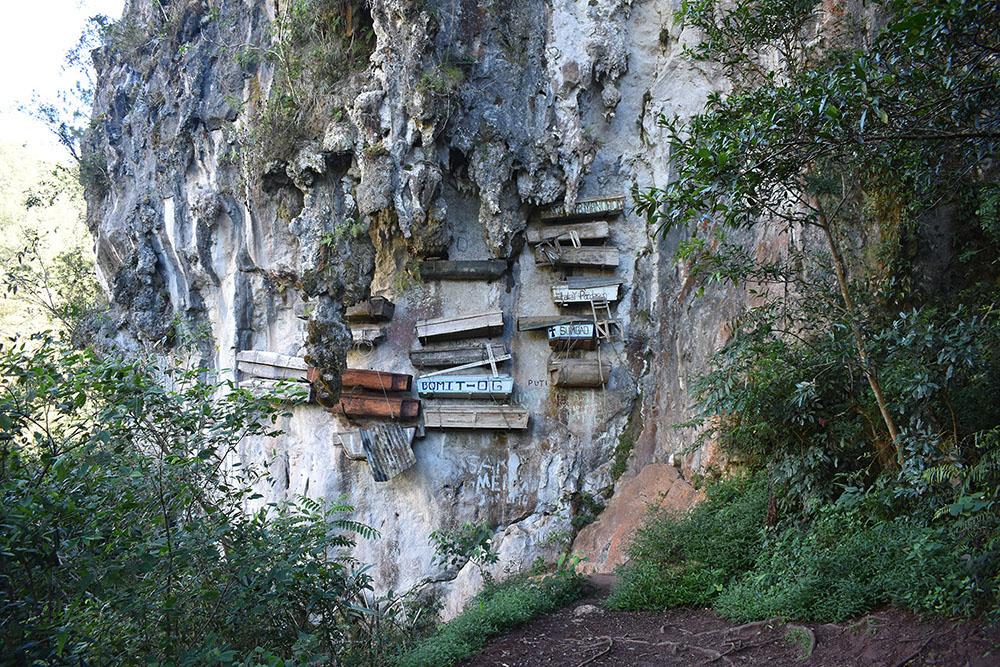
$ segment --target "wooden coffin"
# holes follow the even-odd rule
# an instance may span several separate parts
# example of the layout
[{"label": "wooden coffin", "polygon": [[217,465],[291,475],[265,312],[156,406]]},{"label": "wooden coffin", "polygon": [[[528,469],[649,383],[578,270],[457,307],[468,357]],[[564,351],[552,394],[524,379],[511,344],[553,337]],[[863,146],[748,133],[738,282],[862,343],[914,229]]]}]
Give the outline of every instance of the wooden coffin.
[{"label": "wooden coffin", "polygon": [[502,311],[496,310],[482,313],[424,320],[418,321],[416,325],[417,336],[423,341],[428,340],[444,340],[499,335],[503,330],[503,322]]},{"label": "wooden coffin", "polygon": [[611,370],[610,361],[593,359],[554,359],[549,361],[549,370],[552,383],[558,387],[581,388],[591,388],[602,387],[607,383]]},{"label": "wooden coffin", "polygon": [[349,307],[345,311],[345,319],[349,322],[375,322],[391,320],[394,314],[395,307],[393,303],[384,297],[376,296],[368,300],[359,303]]},{"label": "wooden coffin", "polygon": [[381,327],[356,327],[352,329],[352,339],[355,346],[374,346],[385,338],[385,328]]},{"label": "wooden coffin", "polygon": [[502,276],[507,270],[507,261],[500,259],[493,259],[489,260],[466,260],[462,261],[442,260],[423,261],[420,266],[420,277],[425,280],[495,280]]},{"label": "wooden coffin", "polygon": [[579,321],[579,317],[570,315],[553,315],[549,316],[522,316],[517,318],[517,331],[532,331],[546,329],[555,325]]},{"label": "wooden coffin", "polygon": [[416,459],[411,447],[411,438],[399,424],[391,423],[372,424],[373,427],[360,429],[360,436],[371,475],[376,482],[385,482],[416,464]]},{"label": "wooden coffin", "polygon": [[547,336],[550,346],[555,349],[571,349],[592,350],[596,348],[596,328],[594,322],[577,322],[558,324],[547,328]]},{"label": "wooden coffin", "polygon": [[346,369],[341,376],[341,384],[344,389],[355,388],[369,389],[378,392],[409,392],[412,387],[412,375],[392,373],[377,370],[355,369]]},{"label": "wooden coffin", "polygon": [[[428,349],[414,350],[410,352],[411,363],[417,368],[441,368],[489,360],[485,345],[471,345],[465,344],[446,347],[437,347]],[[488,343],[495,359],[507,355],[505,347],[501,344]]]},{"label": "wooden coffin", "polygon": [[617,248],[610,246],[584,246],[580,247],[545,245],[536,247],[535,252],[535,258],[536,264],[570,267],[587,267],[616,268],[620,260],[620,254]]},{"label": "wooden coffin", "polygon": [[610,231],[608,222],[603,220],[588,222],[584,222],[573,224],[551,225],[534,225],[527,228],[526,235],[527,241],[531,244],[537,244],[545,242],[554,242],[571,243],[573,238],[582,241],[591,241],[607,239]]},{"label": "wooden coffin", "polygon": [[309,384],[296,381],[256,378],[249,378],[239,381],[238,387],[247,391],[257,398],[269,398],[284,402],[299,404],[311,402],[312,396],[311,388]]},{"label": "wooden coffin", "polygon": [[615,302],[620,298],[619,294],[621,284],[619,280],[613,279],[593,279],[571,280],[562,283],[558,283],[552,286],[553,301],[559,304],[584,303],[606,300],[610,302]]},{"label": "wooden coffin", "polygon": [[528,425],[529,415],[526,409],[513,405],[436,405],[424,407],[424,420],[426,428],[441,429],[492,429],[496,430],[525,429]]},{"label": "wooden coffin", "polygon": [[[347,458],[354,460],[365,460],[367,459],[361,438],[361,432],[359,429],[336,434]],[[412,443],[417,432],[417,427],[406,427],[403,429],[409,442]]]},{"label": "wooden coffin", "polygon": [[421,377],[416,379],[416,392],[423,397],[456,398],[505,398],[510,396],[513,390],[513,378],[508,375],[436,375],[428,377]]},{"label": "wooden coffin", "polygon": [[299,357],[263,351],[243,351],[238,353],[236,357],[238,370],[246,376],[268,379],[279,379],[302,380],[306,379],[307,366],[304,360]]},{"label": "wooden coffin", "polygon": [[418,416],[420,405],[419,399],[380,395],[375,393],[343,393],[336,407],[330,408],[332,412],[342,414],[348,417],[362,417],[404,419],[413,419]]},{"label": "wooden coffin", "polygon": [[578,200],[572,207],[559,204],[542,208],[538,213],[538,219],[544,221],[554,221],[564,219],[604,217],[616,216],[622,213],[624,209],[625,200],[624,196],[611,196]]}]

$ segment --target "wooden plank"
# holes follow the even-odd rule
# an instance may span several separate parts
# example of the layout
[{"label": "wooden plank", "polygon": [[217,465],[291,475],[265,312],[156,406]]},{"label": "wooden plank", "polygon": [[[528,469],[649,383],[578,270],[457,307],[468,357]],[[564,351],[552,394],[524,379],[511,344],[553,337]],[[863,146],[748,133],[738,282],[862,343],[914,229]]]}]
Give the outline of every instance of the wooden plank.
[{"label": "wooden plank", "polygon": [[307,366],[302,358],[294,356],[262,351],[243,351],[236,354],[237,368],[243,376],[278,380],[282,379],[297,380],[305,380]]},{"label": "wooden plank", "polygon": [[606,384],[611,372],[611,364],[608,360],[586,359],[554,359],[549,361],[549,370],[553,384],[558,387],[581,388],[593,388],[600,387]]},{"label": "wooden plank", "polygon": [[610,231],[608,222],[603,220],[589,222],[583,222],[574,224],[552,225],[533,225],[528,227],[526,231],[526,237],[529,244],[536,244],[548,241],[570,243],[574,234],[578,240],[603,240],[608,238]]},{"label": "wooden plank", "polygon": [[617,248],[610,246],[583,246],[579,247],[546,245],[535,248],[535,263],[541,265],[549,265],[569,267],[589,267],[616,268],[620,260],[620,254]]},{"label": "wooden plank", "polygon": [[615,302],[619,300],[620,283],[590,287],[571,288],[565,283],[559,283],[552,286],[553,301],[559,304],[582,303],[605,300],[609,302]]},{"label": "wooden plank", "polygon": [[542,208],[538,213],[538,219],[545,221],[554,221],[563,219],[605,217],[620,215],[624,210],[625,200],[624,196],[612,196],[577,200],[574,205],[568,207],[563,204],[558,204]]},{"label": "wooden plank", "polygon": [[349,322],[374,322],[391,320],[394,314],[395,307],[393,303],[384,297],[380,296],[375,296],[368,300],[360,302],[352,306],[348,307],[345,311],[345,319]]},{"label": "wooden plank", "polygon": [[343,393],[336,407],[330,408],[331,412],[338,413],[351,417],[371,417],[378,418],[407,419],[416,418],[419,412],[420,404],[419,399],[386,396],[373,393]]},{"label": "wooden plank", "polygon": [[513,390],[513,378],[508,375],[437,375],[429,377],[421,377],[416,379],[416,392],[423,397],[458,398],[505,398],[510,396]]},{"label": "wooden plank", "polygon": [[484,280],[491,281],[500,278],[507,270],[507,261],[500,259],[493,259],[489,260],[464,260],[460,261],[444,260],[423,261],[420,266],[420,275],[423,280]]},{"label": "wooden plank", "polygon": [[385,328],[381,327],[357,327],[352,329],[352,339],[355,346],[374,345],[381,341],[385,336]]},{"label": "wooden plank", "polygon": [[526,409],[513,405],[434,405],[424,407],[424,420],[426,428],[437,429],[490,429],[495,430],[524,429],[528,427],[529,415]]},{"label": "wooden plank", "polygon": [[522,316],[517,318],[517,331],[530,331],[544,329],[560,324],[575,322],[580,321],[580,316],[564,315],[555,315],[547,316]]},{"label": "wooden plank", "polygon": [[411,440],[400,425],[392,423],[379,423],[359,430],[362,444],[372,477],[377,482],[385,482],[415,465],[416,459],[410,444]]},{"label": "wooden plank", "polygon": [[310,402],[312,398],[311,388],[309,384],[296,381],[260,378],[255,377],[238,381],[238,387],[247,391],[257,398],[272,398],[279,401],[297,404]]},{"label": "wooden plank", "polygon": [[553,325],[547,329],[547,336],[550,346],[556,349],[580,349],[591,350],[596,348],[596,328],[593,321],[584,321]]},{"label": "wooden plank", "polygon": [[412,387],[412,375],[392,373],[377,370],[355,369],[346,369],[341,375],[341,384],[343,388],[361,388],[373,390],[377,392],[409,392]]},{"label": "wooden plank", "polygon": [[503,320],[502,311],[496,310],[475,314],[439,318],[417,321],[416,326],[417,336],[422,340],[439,340],[497,335],[503,332]]},{"label": "wooden plank", "polygon": [[[484,345],[476,345],[463,344],[458,346],[426,348],[410,352],[411,363],[417,368],[438,368],[477,362],[487,360],[488,356]],[[503,344],[486,343],[492,348],[494,359],[508,354]]]},{"label": "wooden plank", "polygon": [[[355,460],[367,460],[361,438],[361,430],[353,430],[335,434],[344,450],[345,456],[350,459]],[[417,427],[406,427],[403,429],[409,442],[412,443],[418,431]]]}]

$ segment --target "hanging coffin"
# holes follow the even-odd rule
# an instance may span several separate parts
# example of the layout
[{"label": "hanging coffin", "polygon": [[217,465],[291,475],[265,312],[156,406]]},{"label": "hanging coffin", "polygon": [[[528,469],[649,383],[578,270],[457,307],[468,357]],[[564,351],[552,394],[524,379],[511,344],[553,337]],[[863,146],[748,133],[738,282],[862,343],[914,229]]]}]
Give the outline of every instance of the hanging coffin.
[{"label": "hanging coffin", "polygon": [[411,439],[399,424],[376,424],[369,428],[360,429],[360,435],[365,454],[373,479],[377,482],[386,482],[395,476],[415,465],[416,461],[411,445]]},{"label": "hanging coffin", "polygon": [[352,338],[354,346],[373,346],[385,338],[385,329],[382,327],[358,327],[352,329]]},{"label": "hanging coffin", "polygon": [[385,372],[377,370],[355,369],[346,369],[341,376],[341,385],[344,389],[353,388],[369,389],[377,392],[381,391],[390,392],[410,392],[412,385],[412,375]]},{"label": "hanging coffin", "polygon": [[349,307],[345,310],[345,319],[349,322],[368,322],[387,321],[392,319],[395,308],[393,303],[384,297],[377,296]]},{"label": "hanging coffin", "polygon": [[332,412],[339,413],[349,417],[361,417],[403,419],[415,419],[419,414],[420,403],[419,399],[385,396],[375,393],[343,393],[336,407],[330,408]]},{"label": "hanging coffin", "polygon": [[609,235],[609,225],[607,221],[582,222],[576,224],[554,225],[537,225],[529,226],[526,233],[527,241],[533,245],[546,242],[559,242],[577,245],[576,241],[598,241],[607,239]]},{"label": "hanging coffin", "polygon": [[236,357],[238,370],[245,376],[250,376],[259,378],[281,380],[279,379],[302,380],[306,379],[307,366],[304,360],[299,357],[262,351],[243,351],[238,353]]},{"label": "hanging coffin", "polygon": [[483,345],[473,345],[467,344],[410,351],[411,363],[417,368],[446,367],[489,360],[489,355],[485,346],[489,344],[494,359],[507,354],[504,346],[500,344],[487,343]]},{"label": "hanging coffin", "polygon": [[428,429],[472,429],[517,430],[528,428],[529,415],[526,409],[512,405],[437,405],[424,407],[424,423]]},{"label": "hanging coffin", "polygon": [[586,267],[615,268],[619,265],[620,255],[618,248],[610,246],[583,246],[579,247],[563,246],[548,243],[535,248],[535,258],[536,264],[569,267]]},{"label": "hanging coffin", "polygon": [[566,206],[562,204],[545,207],[538,212],[538,219],[544,221],[555,221],[563,219],[588,218],[616,216],[623,212],[625,200],[624,196],[607,197],[579,200],[572,206]]},{"label": "hanging coffin", "polygon": [[483,313],[418,321],[416,325],[417,336],[423,341],[428,340],[442,340],[497,335],[503,332],[503,319],[501,311],[497,310]]},{"label": "hanging coffin", "polygon": [[500,278],[507,270],[507,261],[499,259],[490,260],[471,260],[457,261],[443,260],[423,261],[420,266],[420,277],[425,280],[482,280],[491,281]]},{"label": "hanging coffin", "polygon": [[580,278],[582,279],[572,279],[552,286],[553,301],[558,304],[587,303],[594,301],[602,301],[615,302],[619,300],[620,281],[614,278],[604,279]]},{"label": "hanging coffin", "polygon": [[258,398],[269,398],[288,403],[306,403],[312,401],[311,388],[309,384],[296,381],[280,380],[260,378],[251,378],[242,380],[238,384],[239,388],[246,390]]},{"label": "hanging coffin", "polygon": [[423,397],[448,398],[506,398],[510,396],[513,390],[513,378],[508,375],[435,375],[416,379],[416,392]]},{"label": "hanging coffin", "polygon": [[[336,434],[335,437],[339,439],[340,444],[343,448],[346,457],[353,460],[367,460],[362,442],[360,429]],[[411,445],[417,433],[417,427],[404,427],[404,431]]]},{"label": "hanging coffin", "polygon": [[550,326],[547,330],[548,342],[553,349],[579,349],[592,350],[596,348],[595,326],[594,322],[573,322]]},{"label": "hanging coffin", "polygon": [[577,388],[595,388],[604,386],[607,382],[611,371],[611,365],[609,361],[593,359],[554,359],[549,361],[549,370],[553,384],[558,387]]}]

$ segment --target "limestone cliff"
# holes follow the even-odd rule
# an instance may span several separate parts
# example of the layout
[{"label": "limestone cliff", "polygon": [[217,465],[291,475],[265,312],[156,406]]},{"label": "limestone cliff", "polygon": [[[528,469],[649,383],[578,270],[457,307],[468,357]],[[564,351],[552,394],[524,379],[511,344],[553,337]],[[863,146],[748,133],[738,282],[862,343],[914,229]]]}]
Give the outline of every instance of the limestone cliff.
[{"label": "limestone cliff", "polygon": [[[286,117],[295,127],[267,126],[282,80],[282,57],[269,47],[292,0],[130,0],[115,43],[97,53],[99,81],[86,160],[97,175],[88,186],[89,222],[96,239],[100,273],[116,303],[117,337],[130,343],[168,339],[176,319],[208,334],[198,339],[203,363],[230,370],[240,350],[262,350],[302,356],[333,372],[347,366],[414,373],[409,358],[416,320],[500,308],[506,317],[502,341],[511,351],[516,400],[532,414],[527,431],[431,431],[413,445],[418,464],[385,484],[374,483],[365,463],[348,459],[334,435],[350,426],[317,406],[296,406],[280,438],[245,443],[243,456],[270,464],[273,480],[266,497],[344,497],[383,538],[358,545],[357,557],[375,564],[379,585],[400,590],[423,578],[433,579],[453,610],[477,585],[473,567],[451,573],[435,565],[429,533],[470,520],[497,526],[501,569],[525,567],[568,549],[581,496],[620,487],[650,463],[665,463],[694,437],[671,426],[688,417],[687,383],[726,337],[725,321],[741,306],[742,294],[717,291],[698,298],[672,254],[676,239],[660,237],[628,209],[612,222],[610,242],[622,251],[617,273],[625,287],[615,311],[624,335],[601,349],[614,368],[604,391],[549,387],[546,337],[516,330],[518,316],[557,314],[549,288],[560,273],[536,263],[523,232],[540,205],[624,193],[668,182],[668,154],[656,117],[693,114],[723,81],[684,57],[683,46],[694,38],[671,20],[680,1],[575,0],[421,0],[314,3],[350,13],[339,29],[361,39],[362,57],[334,75],[314,105]],[[374,293],[397,304],[384,344],[367,353],[352,348],[342,309]],[[430,256],[507,261],[505,276],[492,282],[414,280],[415,265]],[[610,469],[616,447],[633,444],[625,475],[613,480]],[[591,546],[595,569],[604,567],[601,546]],[[685,466],[703,465],[699,452]]]}]

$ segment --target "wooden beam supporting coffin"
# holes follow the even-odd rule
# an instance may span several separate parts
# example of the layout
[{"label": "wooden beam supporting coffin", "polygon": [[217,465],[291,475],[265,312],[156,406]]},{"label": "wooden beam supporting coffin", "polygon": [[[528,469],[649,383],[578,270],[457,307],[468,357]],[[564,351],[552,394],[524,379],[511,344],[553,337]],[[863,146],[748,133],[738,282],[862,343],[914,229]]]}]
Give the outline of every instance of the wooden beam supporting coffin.
[{"label": "wooden beam supporting coffin", "polygon": [[579,316],[565,315],[545,316],[522,316],[517,318],[517,330],[521,332],[545,329],[555,325],[576,322],[580,320]]},{"label": "wooden beam supporting coffin", "polygon": [[587,267],[616,268],[620,260],[620,254],[617,248],[610,246],[585,246],[577,247],[546,244],[535,248],[535,258],[536,264],[570,267]]},{"label": "wooden beam supporting coffin", "polygon": [[558,304],[586,303],[603,301],[614,302],[618,301],[621,283],[616,279],[598,279],[594,280],[582,280],[559,283],[552,286],[553,301]]},{"label": "wooden beam supporting coffin", "polygon": [[409,392],[412,387],[412,375],[392,373],[377,370],[355,369],[346,369],[341,376],[341,384],[344,389],[353,388],[369,389],[378,392]]},{"label": "wooden beam supporting coffin", "polygon": [[423,341],[428,340],[445,340],[500,335],[503,330],[503,320],[502,311],[496,310],[482,313],[425,320],[418,321],[416,325],[417,336]]},{"label": "wooden beam supporting coffin", "polygon": [[569,349],[592,350],[596,348],[596,328],[593,321],[582,321],[555,325],[547,328],[547,334],[548,342],[552,348],[563,350]]},{"label": "wooden beam supporting coffin", "polygon": [[526,409],[512,405],[434,405],[424,407],[424,420],[426,428],[435,429],[472,429],[517,430],[524,429],[528,427],[529,414]]},{"label": "wooden beam supporting coffin", "polygon": [[538,213],[538,219],[544,221],[555,221],[565,219],[579,219],[615,216],[624,212],[625,196],[612,196],[578,200],[572,207],[559,204],[542,208]]},{"label": "wooden beam supporting coffin", "polygon": [[605,360],[589,359],[552,359],[549,363],[549,370],[552,382],[555,386],[573,388],[595,388],[604,386],[607,382],[611,372],[611,363]]},{"label": "wooden beam supporting coffin", "polygon": [[302,380],[306,379],[307,366],[304,360],[299,357],[263,351],[243,351],[236,354],[237,368],[244,375],[267,379],[281,379]]},{"label": "wooden beam supporting coffin", "polygon": [[549,225],[537,225],[529,226],[526,231],[526,237],[529,244],[536,244],[546,242],[556,242],[571,243],[574,238],[581,241],[603,240],[608,238],[610,230],[608,222],[603,220],[589,222],[583,222],[575,224]]},{"label": "wooden beam supporting coffin", "polygon": [[421,377],[416,379],[416,391],[422,397],[459,398],[505,398],[510,396],[513,390],[513,378],[508,375],[435,375],[428,377]]},{"label": "wooden beam supporting coffin", "polygon": [[394,314],[395,307],[393,303],[384,297],[376,296],[368,300],[359,303],[349,307],[345,311],[345,319],[349,322],[378,322],[391,320]]},{"label": "wooden beam supporting coffin", "polygon": [[489,360],[485,345],[489,345],[492,350],[493,357],[498,358],[507,355],[505,347],[501,344],[487,343],[483,345],[475,345],[465,344],[416,350],[410,352],[411,363],[417,368],[441,368]]},{"label": "wooden beam supporting coffin", "polygon": [[388,396],[372,393],[343,393],[336,407],[330,408],[331,412],[342,414],[348,417],[363,417],[401,419],[415,419],[418,415],[420,407],[419,399]]},{"label": "wooden beam supporting coffin", "polygon": [[493,259],[489,260],[466,260],[462,261],[440,260],[423,261],[420,266],[420,277],[425,280],[484,280],[491,281],[500,278],[507,270],[507,261],[500,259]]}]

